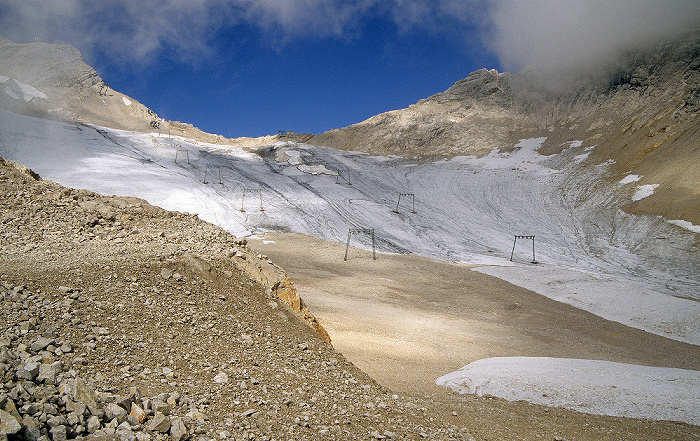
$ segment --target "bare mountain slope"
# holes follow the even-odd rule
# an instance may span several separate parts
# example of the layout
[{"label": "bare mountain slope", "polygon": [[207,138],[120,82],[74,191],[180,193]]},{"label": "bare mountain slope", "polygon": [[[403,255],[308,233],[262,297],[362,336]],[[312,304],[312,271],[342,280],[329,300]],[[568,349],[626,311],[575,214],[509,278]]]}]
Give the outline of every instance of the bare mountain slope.
[{"label": "bare mountain slope", "polygon": [[484,69],[474,72],[447,90],[403,109],[380,114],[358,124],[317,135],[308,143],[377,154],[392,154],[410,157],[450,157],[460,155],[483,155],[495,149],[502,150],[510,149],[518,138],[548,137],[539,153],[550,154],[561,151],[569,141],[583,141],[584,147],[594,147],[587,165],[614,160],[612,183],[629,174],[641,175],[639,185],[658,184],[655,194],[625,207],[631,213],[661,215],[669,219],[681,219],[700,225],[700,190],[697,184],[700,173],[700,118],[700,33],[693,33],[676,42],[661,45],[647,53],[630,54],[619,70],[602,81],[596,81],[562,93],[551,92],[522,75],[517,76]]},{"label": "bare mountain slope", "polygon": [[190,124],[162,119],[153,111],[136,100],[110,88],[92,67],[86,64],[78,50],[68,45],[57,45],[38,42],[24,44],[16,43],[0,37],[0,106],[18,113],[46,118],[95,124],[113,128],[140,131],[158,131],[180,135],[206,142],[234,144],[257,145],[273,143],[279,138],[294,140],[305,140],[310,135],[297,135],[293,133],[255,138],[244,138],[227,139],[222,136],[204,132]]}]

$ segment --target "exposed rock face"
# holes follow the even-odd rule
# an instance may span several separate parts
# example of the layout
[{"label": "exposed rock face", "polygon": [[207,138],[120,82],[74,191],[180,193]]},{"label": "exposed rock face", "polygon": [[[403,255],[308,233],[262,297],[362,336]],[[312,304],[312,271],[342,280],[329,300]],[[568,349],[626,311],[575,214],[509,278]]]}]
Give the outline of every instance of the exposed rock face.
[{"label": "exposed rock face", "polygon": [[56,45],[37,42],[25,44],[16,43],[0,37],[0,106],[15,112],[40,117],[95,124],[120,129],[140,131],[150,131],[180,135],[207,142],[243,145],[261,145],[273,143],[280,140],[306,141],[311,135],[291,132],[257,138],[243,138],[227,139],[222,136],[203,132],[190,124],[162,119],[154,112],[134,99],[110,88],[92,67],[86,64],[78,50],[68,45]]},{"label": "exposed rock face", "polygon": [[695,185],[700,174],[699,128],[700,92],[700,33],[691,33],[678,41],[662,45],[647,53],[630,55],[619,70],[604,81],[596,81],[565,92],[554,93],[531,78],[482,69],[457,82],[449,89],[403,109],[380,114],[358,124],[320,134],[307,142],[313,144],[383,155],[392,154],[408,157],[450,157],[458,155],[483,155],[497,149],[503,151],[511,148],[519,138],[548,137],[539,153],[550,154],[561,151],[569,141],[583,141],[584,146],[595,147],[586,166],[606,161],[615,161],[611,182],[629,174],[644,176],[640,184],[659,184],[655,195],[626,207],[631,213],[661,215],[669,219],[683,219],[700,225],[700,189]]},{"label": "exposed rock face", "polygon": [[13,110],[34,115],[80,122],[88,122],[120,128],[131,128],[137,130],[148,130],[152,121],[157,119],[157,115],[141,104],[109,88],[95,70],[84,62],[79,51],[71,46],[65,45],[51,45],[43,43],[19,44],[0,38],[0,75],[8,77],[10,82],[15,81],[31,86],[46,96],[46,99],[19,100],[0,92],[0,104]]}]

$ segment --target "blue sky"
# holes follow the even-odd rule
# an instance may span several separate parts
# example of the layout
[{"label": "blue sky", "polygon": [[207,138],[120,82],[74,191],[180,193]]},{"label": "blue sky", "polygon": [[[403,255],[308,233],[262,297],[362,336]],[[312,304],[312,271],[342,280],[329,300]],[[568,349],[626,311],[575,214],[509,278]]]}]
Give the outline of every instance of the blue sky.
[{"label": "blue sky", "polygon": [[146,66],[115,62],[109,53],[101,53],[93,62],[105,81],[113,88],[146,104],[162,117],[191,123],[204,130],[228,136],[260,136],[290,130],[300,133],[318,133],[356,123],[382,112],[405,107],[431,95],[443,91],[473,71],[482,67],[500,68],[497,58],[477,41],[473,47],[446,39],[441,35],[422,29],[400,31],[393,21],[379,17],[367,20],[352,38],[332,35],[318,36],[302,36],[275,46],[260,28],[242,25],[220,32],[211,44],[215,54],[203,61],[174,60],[166,53],[158,54],[159,60]]},{"label": "blue sky", "polygon": [[607,0],[344,0],[39,0],[0,0],[0,35],[18,42],[41,41],[74,45],[112,88],[140,101],[164,118],[190,123],[206,131],[230,137],[274,134],[285,131],[318,133],[356,123],[381,112],[402,108],[445,89],[482,66],[515,73],[524,68],[561,78],[604,68],[613,62],[619,52],[652,43],[700,25],[700,3],[696,0]]}]

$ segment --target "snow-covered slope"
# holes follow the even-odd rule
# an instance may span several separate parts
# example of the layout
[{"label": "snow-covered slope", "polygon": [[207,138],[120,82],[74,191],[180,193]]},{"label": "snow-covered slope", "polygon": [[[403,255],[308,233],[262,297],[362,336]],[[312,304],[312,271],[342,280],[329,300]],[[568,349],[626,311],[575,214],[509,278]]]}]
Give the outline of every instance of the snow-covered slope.
[{"label": "snow-covered slope", "polygon": [[[607,163],[589,165],[588,150],[578,142],[570,142],[559,155],[541,156],[537,150],[544,138],[521,140],[507,153],[493,152],[483,157],[462,157],[431,162],[416,162],[288,142],[248,149],[200,143],[188,139],[31,118],[0,110],[0,156],[29,166],[45,178],[70,186],[108,194],[138,196],[167,209],[197,213],[200,217],[241,236],[268,230],[301,232],[344,243],[351,228],[374,228],[379,252],[412,253],[447,260],[486,265],[477,269],[604,317],[687,343],[700,344],[700,258],[695,251],[697,233],[660,218],[628,215],[617,207],[643,192],[634,176],[606,184]],[[532,261],[532,240],[520,239],[513,250],[515,235],[535,236],[536,265]],[[372,246],[366,238],[353,236],[353,245]],[[654,393],[644,399],[656,400]]]},{"label": "snow-covered slope", "polygon": [[[700,299],[700,257],[693,251],[697,234],[657,217],[627,215],[616,207],[638,193],[635,183],[601,184],[608,165],[581,166],[584,149],[574,142],[560,154],[545,157],[536,152],[543,139],[522,140],[511,152],[422,163],[293,143],[279,143],[253,150],[204,144],[177,138],[34,119],[2,111],[3,126],[0,156],[26,164],[45,177],[67,185],[104,193],[139,196],[165,208],[196,213],[240,236],[267,230],[296,231],[343,243],[350,228],[374,228],[379,251],[418,254],[444,260],[496,265],[480,269],[560,300],[627,324],[692,343],[700,343],[700,324],[693,320],[696,302],[683,300],[668,294]],[[534,235],[537,265],[529,263],[532,259],[531,241],[518,240],[511,263],[515,235]],[[645,304],[633,313],[629,305]]]}]

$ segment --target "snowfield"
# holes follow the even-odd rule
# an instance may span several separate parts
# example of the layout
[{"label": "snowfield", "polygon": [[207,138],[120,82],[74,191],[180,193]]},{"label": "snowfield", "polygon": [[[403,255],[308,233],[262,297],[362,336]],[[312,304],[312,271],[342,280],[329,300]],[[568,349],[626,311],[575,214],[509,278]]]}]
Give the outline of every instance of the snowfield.
[{"label": "snowfield", "polygon": [[[131,132],[31,118],[0,110],[0,157],[25,164],[46,178],[67,186],[111,194],[139,197],[166,209],[193,213],[241,237],[269,230],[300,232],[343,243],[350,228],[374,228],[378,251],[389,253],[412,253],[444,260],[477,264],[478,270],[614,321],[688,343],[700,345],[700,258],[693,249],[698,227],[683,221],[628,215],[618,207],[653,191],[653,186],[632,186],[640,177],[631,175],[619,182],[604,183],[609,164],[590,164],[590,149],[573,140],[561,154],[543,157],[536,151],[545,138],[522,140],[509,153],[493,152],[483,158],[462,157],[432,162],[417,162],[287,142],[251,149],[205,144],[173,136]],[[462,391],[535,401],[544,391],[552,399],[544,402],[596,413],[617,414],[700,423],[700,380],[697,372],[578,360],[529,359],[484,359],[440,379],[443,385]],[[532,263],[532,241],[519,239],[513,248],[515,235],[534,236],[536,263]],[[636,385],[661,384],[641,392],[628,384],[631,377]],[[695,398],[681,394],[672,384],[682,384]]]},{"label": "snowfield", "polygon": [[658,368],[594,360],[585,360],[539,357],[500,357],[478,360],[457,371],[438,378],[435,382],[461,393],[498,396],[512,401],[519,400],[555,407],[563,407],[579,411],[614,416],[685,421],[700,426],[700,394],[700,371],[666,368]]}]

